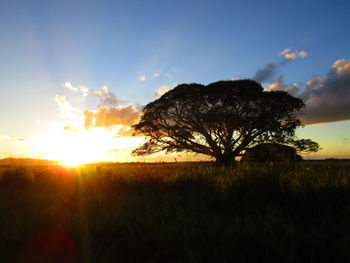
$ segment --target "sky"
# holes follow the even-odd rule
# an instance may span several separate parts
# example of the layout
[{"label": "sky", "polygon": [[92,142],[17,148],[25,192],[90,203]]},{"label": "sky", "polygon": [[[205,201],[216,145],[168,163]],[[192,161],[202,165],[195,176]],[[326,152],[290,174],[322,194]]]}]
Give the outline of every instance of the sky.
[{"label": "sky", "polygon": [[220,80],[252,78],[260,82],[266,90],[284,90],[303,99],[307,105],[301,118],[306,127],[296,130],[299,138],[310,138],[318,142],[323,149],[317,153],[309,154],[303,158],[350,158],[350,22],[349,17],[350,5],[349,1],[226,1],[222,0],[202,1],[71,1],[34,1],[2,0],[0,6],[0,158],[11,156],[19,157],[62,158],[69,152],[72,156],[83,154],[73,147],[80,147],[86,154],[85,159],[93,160],[98,159],[124,161],[132,160],[127,151],[143,142],[142,138],[130,137],[131,132],[128,127],[139,119],[141,107],[157,98],[180,83],[196,83],[207,84]]}]

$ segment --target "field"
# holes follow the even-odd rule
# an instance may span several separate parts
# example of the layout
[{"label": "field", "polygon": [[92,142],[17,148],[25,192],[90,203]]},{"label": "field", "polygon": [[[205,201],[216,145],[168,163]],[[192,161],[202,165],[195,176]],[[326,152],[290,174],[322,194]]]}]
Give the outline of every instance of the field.
[{"label": "field", "polygon": [[67,168],[54,165],[35,165],[31,166],[9,165],[0,167],[0,262],[319,262],[350,262],[350,162],[307,161],[299,164],[260,165],[240,166],[233,168],[217,168],[208,163],[137,164],[101,164],[87,165],[76,168]]}]

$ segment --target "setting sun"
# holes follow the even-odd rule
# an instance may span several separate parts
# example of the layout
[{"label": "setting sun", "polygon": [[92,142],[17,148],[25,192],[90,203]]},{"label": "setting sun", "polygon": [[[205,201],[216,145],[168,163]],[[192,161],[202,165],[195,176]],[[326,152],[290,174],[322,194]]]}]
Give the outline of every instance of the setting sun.
[{"label": "setting sun", "polygon": [[[117,161],[114,152],[119,149],[121,151],[127,152],[127,148],[135,146],[135,138],[130,138],[126,137],[122,138],[114,138],[114,134],[108,130],[95,128],[91,130],[56,130],[54,129],[38,136],[38,149],[42,154],[45,159],[56,160],[65,165],[74,166],[86,163],[102,161]],[[124,159],[121,161],[129,161]],[[129,155],[129,153],[124,155]]]}]

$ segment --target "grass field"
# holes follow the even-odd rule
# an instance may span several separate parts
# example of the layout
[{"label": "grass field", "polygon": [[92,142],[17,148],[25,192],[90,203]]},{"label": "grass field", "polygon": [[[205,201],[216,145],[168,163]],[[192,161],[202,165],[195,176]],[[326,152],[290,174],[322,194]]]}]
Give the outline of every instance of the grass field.
[{"label": "grass field", "polygon": [[104,164],[88,165],[77,168],[66,168],[54,165],[22,166],[4,166],[0,168],[0,262],[7,262],[350,262],[350,162],[310,162],[295,164],[239,166],[235,168],[216,168],[207,163],[141,164]]}]

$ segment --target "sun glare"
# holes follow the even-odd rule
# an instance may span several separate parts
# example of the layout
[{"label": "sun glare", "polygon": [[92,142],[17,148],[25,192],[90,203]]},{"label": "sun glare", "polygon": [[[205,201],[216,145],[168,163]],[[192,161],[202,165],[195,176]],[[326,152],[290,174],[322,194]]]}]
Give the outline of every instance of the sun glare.
[{"label": "sun glare", "polygon": [[[108,130],[96,128],[92,130],[75,131],[55,130],[42,134],[38,138],[38,143],[39,149],[45,159],[56,160],[67,166],[76,166],[82,164],[100,161],[128,161],[131,155],[127,151],[128,146],[131,149],[135,143],[131,138],[122,138],[118,139],[114,138],[114,134]],[[123,160],[116,160],[115,151],[119,152],[124,151],[126,158]]]}]

